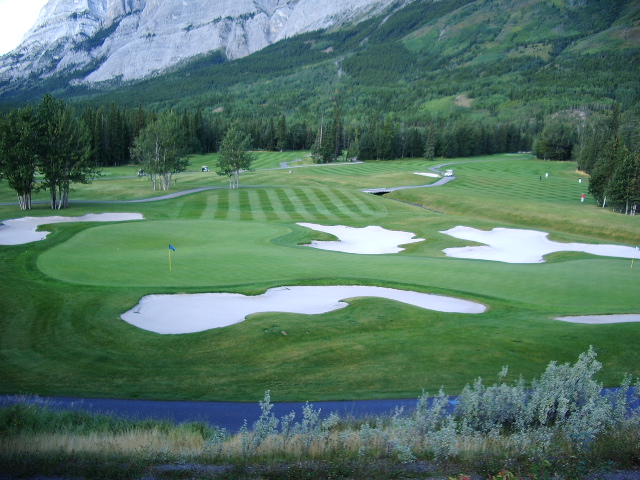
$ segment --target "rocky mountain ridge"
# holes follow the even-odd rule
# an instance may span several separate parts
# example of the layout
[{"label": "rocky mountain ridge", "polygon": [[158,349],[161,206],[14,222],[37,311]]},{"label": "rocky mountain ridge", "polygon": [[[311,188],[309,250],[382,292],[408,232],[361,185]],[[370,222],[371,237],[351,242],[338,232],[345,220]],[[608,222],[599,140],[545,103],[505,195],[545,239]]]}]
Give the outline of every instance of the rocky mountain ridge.
[{"label": "rocky mountain ridge", "polygon": [[375,0],[334,0],[330,2],[313,0],[221,0],[214,2],[207,0],[50,0],[41,11],[39,18],[16,49],[0,58],[0,82],[5,84],[0,93],[13,81],[71,74],[77,83],[95,83],[115,80],[132,81],[161,73],[189,59],[215,51],[221,51],[229,59],[244,57],[282,39],[306,32],[338,26],[347,22],[356,22],[413,1]]}]

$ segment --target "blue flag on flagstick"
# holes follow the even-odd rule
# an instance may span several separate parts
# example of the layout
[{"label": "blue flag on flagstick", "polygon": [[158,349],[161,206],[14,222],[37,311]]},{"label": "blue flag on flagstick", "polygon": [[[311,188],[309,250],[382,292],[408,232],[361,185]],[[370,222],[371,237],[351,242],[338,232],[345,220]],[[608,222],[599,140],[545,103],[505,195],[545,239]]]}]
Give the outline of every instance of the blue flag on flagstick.
[{"label": "blue flag on flagstick", "polygon": [[175,251],[177,250],[170,244],[169,247],[170,250]]}]

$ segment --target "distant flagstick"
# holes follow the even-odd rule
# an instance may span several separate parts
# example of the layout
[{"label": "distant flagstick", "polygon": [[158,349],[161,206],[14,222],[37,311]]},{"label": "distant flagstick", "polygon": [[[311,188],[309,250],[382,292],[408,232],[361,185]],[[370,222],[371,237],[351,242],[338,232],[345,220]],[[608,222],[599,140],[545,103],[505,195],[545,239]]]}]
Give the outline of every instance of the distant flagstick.
[{"label": "distant flagstick", "polygon": [[633,267],[634,261],[636,257],[636,255],[635,251],[640,251],[640,246],[636,246],[635,248],[634,255],[632,259],[631,266],[631,270]]},{"label": "distant flagstick", "polygon": [[169,262],[170,272],[172,272],[172,251],[173,251],[177,250],[170,244],[169,247]]}]

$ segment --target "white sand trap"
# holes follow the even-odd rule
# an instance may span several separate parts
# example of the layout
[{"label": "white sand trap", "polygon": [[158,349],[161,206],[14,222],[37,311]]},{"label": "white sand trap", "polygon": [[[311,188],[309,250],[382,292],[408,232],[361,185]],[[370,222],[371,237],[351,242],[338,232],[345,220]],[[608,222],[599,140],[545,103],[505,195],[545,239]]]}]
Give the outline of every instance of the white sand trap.
[{"label": "white sand trap", "polygon": [[28,243],[43,240],[51,232],[43,231],[36,231],[39,225],[72,222],[107,222],[133,220],[140,220],[144,218],[140,213],[104,213],[102,214],[87,214],[83,216],[75,217],[63,217],[59,216],[39,217],[28,217],[6,220],[0,226],[0,245],[15,245]]},{"label": "white sand trap", "polygon": [[378,297],[391,299],[423,308],[442,312],[475,314],[484,312],[487,308],[479,303],[443,296],[380,287],[362,286],[296,286],[272,288],[261,295],[247,296],[241,294],[225,293],[163,295],[151,295],[143,297],[137,306],[121,315],[122,319],[134,326],[161,334],[178,334],[198,332],[210,329],[224,327],[241,322],[249,315],[262,312],[282,312],[304,314],[321,314],[346,307],[348,304],[340,300],[357,297]]},{"label": "white sand trap", "polygon": [[483,246],[470,246],[458,248],[449,248],[442,250],[449,257],[499,261],[510,263],[539,263],[544,262],[544,256],[553,252],[566,251],[574,251],[603,256],[629,258],[640,258],[640,252],[633,247],[614,245],[599,245],[575,243],[560,243],[547,240],[548,233],[540,231],[499,228],[495,228],[489,232],[463,226],[458,226],[449,230],[440,232],[457,238],[487,244]]},{"label": "white sand trap", "polygon": [[414,174],[429,177],[436,178],[440,178],[440,175],[439,175],[435,173],[428,173],[418,172],[414,172]]},{"label": "white sand trap", "polygon": [[379,226],[370,226],[362,228],[357,228],[339,225],[333,226],[329,226],[307,223],[298,223],[298,225],[319,231],[331,234],[339,238],[339,241],[313,241],[309,246],[320,249],[347,253],[366,254],[378,254],[397,253],[405,249],[398,246],[401,245],[423,241],[425,239],[419,238],[414,238],[415,234],[408,232],[387,230]]},{"label": "white sand trap", "polygon": [[570,323],[591,324],[610,324],[617,323],[640,322],[640,314],[619,314],[615,315],[595,315],[575,316],[557,317],[554,319]]}]

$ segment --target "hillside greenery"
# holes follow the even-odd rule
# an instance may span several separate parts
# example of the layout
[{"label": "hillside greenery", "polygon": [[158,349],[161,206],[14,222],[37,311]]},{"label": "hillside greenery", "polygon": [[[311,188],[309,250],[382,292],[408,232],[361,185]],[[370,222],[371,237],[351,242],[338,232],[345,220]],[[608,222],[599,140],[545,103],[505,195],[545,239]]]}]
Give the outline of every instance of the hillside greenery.
[{"label": "hillside greenery", "polygon": [[[5,110],[39,100],[45,92],[75,103],[81,109],[88,106],[111,116],[113,107],[132,114],[140,106],[153,113],[167,110],[197,116],[199,123],[207,127],[206,140],[200,139],[204,151],[215,151],[230,121],[240,119],[252,136],[255,148],[274,149],[279,145],[294,149],[310,149],[326,119],[333,119],[336,108],[340,109],[343,147],[367,138],[394,135],[393,146],[356,152],[374,159],[413,156],[414,149],[403,144],[412,132],[419,132],[424,143],[429,126],[434,123],[438,138],[434,155],[452,157],[532,149],[534,139],[554,115],[571,113],[588,121],[607,114],[616,103],[624,114],[638,103],[640,1],[612,0],[588,2],[537,0],[533,2],[498,0],[417,0],[389,14],[333,30],[311,32],[278,42],[247,57],[229,62],[219,51],[197,59],[164,75],[125,85],[115,82],[92,89],[65,78],[52,78],[3,94],[0,102]],[[275,139],[274,123],[284,116],[292,133],[287,145]],[[471,131],[476,145],[455,145]],[[505,136],[492,145],[486,145],[492,138]]]}]

